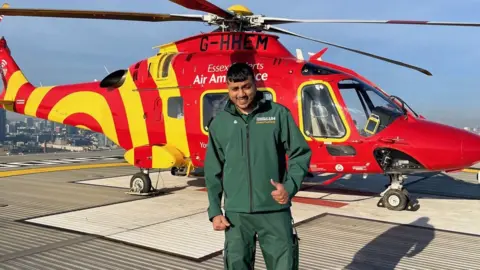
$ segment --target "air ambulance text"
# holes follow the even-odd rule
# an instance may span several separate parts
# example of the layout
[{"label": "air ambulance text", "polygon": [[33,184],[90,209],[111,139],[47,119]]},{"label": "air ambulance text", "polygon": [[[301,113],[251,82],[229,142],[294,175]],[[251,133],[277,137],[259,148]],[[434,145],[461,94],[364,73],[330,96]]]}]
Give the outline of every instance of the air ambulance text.
[{"label": "air ambulance text", "polygon": [[[208,84],[215,83],[226,83],[226,75],[221,75],[211,74],[210,76],[206,76],[202,74],[200,75],[196,75],[193,84],[203,84],[210,83]],[[267,81],[268,77],[268,73],[258,73],[254,76],[256,81]]]}]

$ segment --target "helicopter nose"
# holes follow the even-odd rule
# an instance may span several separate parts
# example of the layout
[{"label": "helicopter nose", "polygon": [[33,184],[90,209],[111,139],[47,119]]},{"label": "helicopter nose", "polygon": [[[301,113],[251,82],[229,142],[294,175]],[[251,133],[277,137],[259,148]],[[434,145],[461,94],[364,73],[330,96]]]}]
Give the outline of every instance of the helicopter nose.
[{"label": "helicopter nose", "polygon": [[463,134],[462,143],[461,150],[462,148],[462,159],[467,163],[471,165],[480,162],[480,136],[476,134],[469,132],[467,132]]}]

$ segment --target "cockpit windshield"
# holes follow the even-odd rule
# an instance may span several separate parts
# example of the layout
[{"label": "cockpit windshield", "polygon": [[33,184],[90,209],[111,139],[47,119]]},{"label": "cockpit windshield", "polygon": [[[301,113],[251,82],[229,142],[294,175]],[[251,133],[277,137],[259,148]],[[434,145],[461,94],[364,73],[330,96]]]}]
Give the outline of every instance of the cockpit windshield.
[{"label": "cockpit windshield", "polygon": [[350,79],[340,81],[338,85],[341,94],[347,108],[345,108],[351,116],[359,133],[363,136],[370,136],[383,129],[399,116],[404,115],[402,108],[399,106],[377,89],[357,80]]}]

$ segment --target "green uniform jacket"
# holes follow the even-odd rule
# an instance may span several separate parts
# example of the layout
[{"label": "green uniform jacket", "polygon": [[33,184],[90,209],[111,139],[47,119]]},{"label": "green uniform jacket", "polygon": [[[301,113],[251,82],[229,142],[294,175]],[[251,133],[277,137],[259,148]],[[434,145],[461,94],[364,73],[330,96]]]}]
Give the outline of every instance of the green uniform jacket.
[{"label": "green uniform jacket", "polygon": [[[291,201],[283,205],[276,202],[270,194],[276,188],[270,183],[270,179],[283,183],[290,199],[297,193],[308,171],[311,157],[311,150],[297,127],[289,110],[281,105],[264,99],[262,92],[257,92],[257,105],[254,111],[247,116],[239,113],[233,103],[229,99],[223,111],[219,111],[209,126],[209,138],[204,167],[205,178],[209,202],[208,214],[211,221],[214,216],[223,214],[221,210],[222,193],[225,197],[225,211],[251,213],[256,212],[280,210],[291,206]],[[288,155],[288,172],[286,155]]]}]

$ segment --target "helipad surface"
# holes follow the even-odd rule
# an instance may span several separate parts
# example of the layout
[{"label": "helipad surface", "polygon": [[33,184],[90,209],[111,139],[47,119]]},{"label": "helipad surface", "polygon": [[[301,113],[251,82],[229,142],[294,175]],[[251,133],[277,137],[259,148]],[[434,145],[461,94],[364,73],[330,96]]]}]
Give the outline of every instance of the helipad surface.
[{"label": "helipad surface", "polygon": [[[224,234],[213,230],[207,214],[208,203],[205,193],[198,188],[181,190],[188,184],[184,177],[172,177],[169,172],[162,172],[160,178],[169,178],[167,182],[160,185],[177,191],[170,194],[134,201],[70,212],[25,220],[25,222],[32,223],[74,231],[97,235],[110,239],[118,240],[195,260],[201,260],[216,254],[220,254],[223,249]],[[295,202],[292,209],[294,220],[298,223],[324,213],[326,209],[307,203]],[[108,178],[75,182],[85,184],[98,184],[104,186],[114,186],[127,187],[131,176]],[[151,178],[156,179],[158,173],[152,174]]]},{"label": "helipad surface", "polygon": [[[138,170],[130,167],[115,167],[39,173],[0,178],[0,207],[0,229],[0,269],[223,269],[221,253],[222,233],[213,231],[206,220],[206,195],[202,179],[185,179],[164,175],[157,184],[168,188],[168,194],[151,198],[124,194],[131,175]],[[455,174],[456,179],[442,178],[410,178],[409,191],[418,192],[421,208],[416,212],[393,212],[375,206],[378,199],[373,192],[381,190],[386,182],[381,176],[364,179],[353,177],[322,189],[311,187],[300,192],[293,209],[296,221],[307,220],[296,227],[300,237],[300,269],[480,269],[480,241],[477,222],[480,208],[476,199],[468,199],[478,194],[473,174]],[[255,269],[265,269],[259,250]],[[448,197],[438,197],[442,193]],[[154,184],[156,179],[152,173]]]}]

